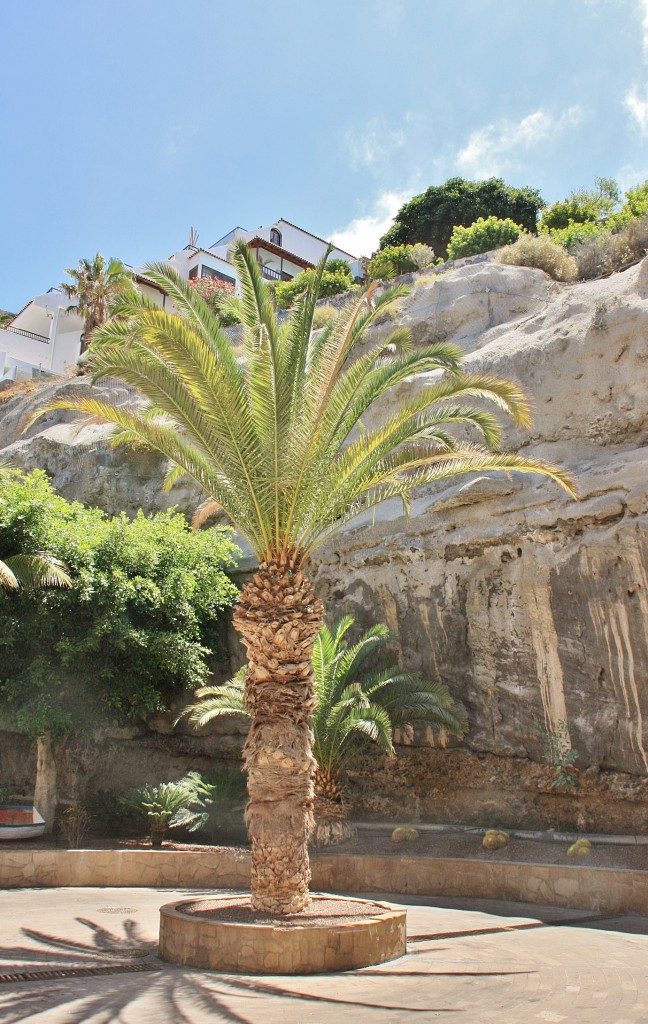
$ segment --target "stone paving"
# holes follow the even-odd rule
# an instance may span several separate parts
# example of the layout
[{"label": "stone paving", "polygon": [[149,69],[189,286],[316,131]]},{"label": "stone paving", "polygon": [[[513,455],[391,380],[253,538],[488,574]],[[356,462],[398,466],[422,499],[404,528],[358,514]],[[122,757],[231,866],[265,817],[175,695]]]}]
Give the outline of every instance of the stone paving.
[{"label": "stone paving", "polygon": [[430,899],[374,894],[408,908],[408,955],[391,963],[346,974],[296,977],[258,977],[217,974],[165,965],[157,957],[158,907],[171,900],[207,893],[190,890],[92,888],[0,890],[0,1022],[38,1022],[42,1024],[210,1024],[217,1021],[232,1024],[409,1024],[414,1021],[442,1021],[464,1024],[648,1024],[648,917],[614,917],[588,912],[482,900]]}]

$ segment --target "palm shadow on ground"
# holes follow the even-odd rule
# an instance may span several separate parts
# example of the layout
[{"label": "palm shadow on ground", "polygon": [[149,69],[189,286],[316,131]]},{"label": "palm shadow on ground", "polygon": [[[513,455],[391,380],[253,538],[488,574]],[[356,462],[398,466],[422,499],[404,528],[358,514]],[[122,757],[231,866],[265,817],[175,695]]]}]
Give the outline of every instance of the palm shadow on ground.
[{"label": "palm shadow on ground", "polygon": [[[413,1015],[461,1012],[459,1007],[406,1006],[394,999],[389,1005],[366,998],[371,976],[398,978],[446,976],[456,972],[403,971],[380,968],[327,976],[332,980],[343,977],[357,982],[357,996],[342,997],[298,991],[289,978],[268,978],[215,974],[165,964],[157,956],[157,944],[143,937],[135,920],[123,920],[121,933],[113,932],[87,918],[75,918],[92,932],[86,943],[25,928],[21,933],[38,946],[16,946],[4,949],[0,961],[0,1019],[7,1024],[20,1024],[48,1011],[67,1024],[79,1024],[91,1020],[106,1022],[125,1020],[126,1011],[144,999],[149,1013],[154,1006],[158,1018],[170,1024],[201,1024],[208,1020],[247,1024],[262,1019],[262,1002],[271,998],[309,1005],[311,1012],[318,1006],[338,1007],[341,1017],[347,1007],[382,1015],[387,1022],[394,1013]],[[526,973],[521,971],[499,972],[476,971],[459,973],[480,976]],[[249,999],[249,1014],[230,1005]],[[407,958],[416,958],[415,950]]]}]

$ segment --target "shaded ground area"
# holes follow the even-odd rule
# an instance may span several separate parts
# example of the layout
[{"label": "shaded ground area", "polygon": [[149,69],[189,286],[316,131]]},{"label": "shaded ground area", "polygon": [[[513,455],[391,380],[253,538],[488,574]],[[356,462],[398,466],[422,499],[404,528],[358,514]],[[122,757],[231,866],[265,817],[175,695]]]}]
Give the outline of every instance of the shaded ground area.
[{"label": "shaded ground area", "polygon": [[[648,870],[648,845],[621,845],[593,842],[591,853],[583,859],[567,857],[570,842],[544,841],[533,839],[512,839],[507,846],[495,851],[487,851],[482,848],[482,834],[420,831],[417,839],[413,842],[398,844],[391,841],[391,829],[374,828],[368,831],[361,830],[355,838],[340,845],[311,851],[314,857],[319,852],[326,855],[346,854],[404,857],[446,858],[510,861],[543,864],[560,864],[626,868],[636,870]],[[92,839],[85,843],[85,849],[128,849],[151,848],[147,839],[126,839],[119,841]],[[199,849],[246,848],[242,842],[223,843],[219,846],[173,840],[164,841],[163,849],[188,850]],[[1,843],[0,851],[10,849],[14,850],[64,848],[52,840],[44,839],[32,842]]]},{"label": "shaded ground area", "polygon": [[179,898],[211,895],[201,892],[136,889],[85,889],[15,890],[0,892],[0,1020],[9,1024],[27,1021],[55,1024],[90,1022],[133,1024],[209,1024],[222,1021],[237,1024],[327,1024],[377,1022],[388,1024],[440,1020],[461,1024],[500,1024],[501,1020],[579,1024],[644,1024],[648,1017],[648,982],[645,966],[648,949],[648,917],[610,918],[598,914],[499,902],[393,897],[393,903],[408,904],[408,955],[385,965],[345,974],[293,978],[222,975],[166,965],[156,955],[159,905]]}]

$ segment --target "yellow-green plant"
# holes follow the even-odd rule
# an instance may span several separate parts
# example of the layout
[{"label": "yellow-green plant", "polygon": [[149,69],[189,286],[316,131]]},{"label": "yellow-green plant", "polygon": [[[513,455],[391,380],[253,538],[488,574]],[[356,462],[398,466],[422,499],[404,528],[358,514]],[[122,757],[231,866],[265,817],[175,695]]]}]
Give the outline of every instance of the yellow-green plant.
[{"label": "yellow-green plant", "polygon": [[[238,310],[244,341],[236,349],[209,308],[168,264],[151,265],[145,272],[167,291],[178,315],[133,294],[117,305],[114,318],[96,332],[91,368],[94,380],[116,377],[139,391],[139,399],[71,396],[58,398],[49,408],[75,409],[116,424],[118,441],[148,444],[173,462],[168,485],[189,473],[210,496],[197,513],[197,525],[217,510],[224,513],[245,537],[260,566],[241,592],[234,619],[249,654],[245,698],[251,721],[245,752],[250,800],[246,816],[252,844],[252,905],[259,910],[292,914],[310,905],[308,840],[313,824],[312,716],[316,705],[311,651],[324,616],[307,575],[309,557],[341,527],[386,499],[401,498],[406,511],[414,489],[468,473],[505,470],[544,474],[570,490],[566,473],[544,462],[498,450],[501,433],[496,417],[470,400],[489,401],[523,427],[529,422],[528,404],[519,385],[487,374],[461,372],[459,350],[445,343],[385,356],[389,338],[359,349],[367,328],[405,290],[396,287],[376,298],[373,288],[350,299],[335,319],[315,335],[311,325],[326,260],[322,260],[283,324],[278,322],[272,296],[248,247],[239,241],[231,249],[241,288]],[[358,431],[364,413],[407,380],[410,395],[376,427]],[[452,430],[471,426],[482,443],[468,444]]]}]

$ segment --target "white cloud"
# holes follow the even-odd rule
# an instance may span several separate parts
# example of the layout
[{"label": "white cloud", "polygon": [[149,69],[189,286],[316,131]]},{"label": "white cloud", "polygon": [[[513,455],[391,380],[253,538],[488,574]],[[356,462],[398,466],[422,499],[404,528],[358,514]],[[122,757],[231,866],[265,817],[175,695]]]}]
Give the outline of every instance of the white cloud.
[{"label": "white cloud", "polygon": [[646,91],[643,99],[635,85],[626,95],[624,99],[624,103],[636,125],[643,134],[648,134],[648,91]]},{"label": "white cloud", "polygon": [[462,171],[478,178],[496,176],[519,165],[521,155],[541,143],[578,124],[582,116],[581,108],[575,104],[558,117],[541,110],[537,110],[518,121],[504,120],[487,125],[471,133],[465,146],[457,153],[456,163]]},{"label": "white cloud", "polygon": [[364,166],[370,167],[384,161],[393,153],[405,145],[405,135],[402,129],[389,129],[383,120],[374,117],[361,132],[347,132],[346,139],[347,148],[350,154],[352,166],[356,168]]},{"label": "white cloud", "polygon": [[642,20],[642,34],[644,53],[646,60],[648,60],[648,0],[639,0],[638,5],[638,10]]},{"label": "white cloud", "polygon": [[[632,120],[642,133],[648,135],[648,86],[644,86],[643,97],[639,87],[635,84],[626,94],[624,98],[624,105],[628,111]],[[648,63],[648,0],[637,0],[637,14],[641,17],[642,40],[644,55],[644,63]]]},{"label": "white cloud", "polygon": [[413,192],[385,192],[379,196],[375,202],[373,212],[363,217],[356,218],[344,227],[331,232],[331,237],[336,246],[353,255],[369,255],[377,249],[380,237],[390,226],[396,214],[402,205],[411,198]]}]

